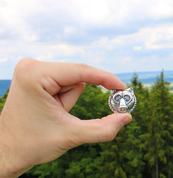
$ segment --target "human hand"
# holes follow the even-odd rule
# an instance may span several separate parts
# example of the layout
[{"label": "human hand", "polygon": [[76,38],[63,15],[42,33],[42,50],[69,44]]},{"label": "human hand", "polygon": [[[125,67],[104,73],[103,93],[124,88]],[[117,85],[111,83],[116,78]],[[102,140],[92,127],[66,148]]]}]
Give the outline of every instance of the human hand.
[{"label": "human hand", "polygon": [[120,81],[117,77],[110,73],[83,64],[65,63],[58,63],[40,62],[33,59],[24,59],[17,64],[14,74],[8,97],[0,118],[0,155],[1,159],[0,164],[0,173],[1,177],[16,177],[23,173],[35,165],[45,163],[53,160],[59,157],[68,150],[85,143],[91,143],[109,141],[113,139],[122,127],[131,121],[131,114],[113,114],[100,119],[86,120],[82,120],[69,114],[70,109],[74,106],[78,98],[85,88],[85,83],[88,83],[96,85],[102,85],[108,89],[125,89],[126,85]]}]

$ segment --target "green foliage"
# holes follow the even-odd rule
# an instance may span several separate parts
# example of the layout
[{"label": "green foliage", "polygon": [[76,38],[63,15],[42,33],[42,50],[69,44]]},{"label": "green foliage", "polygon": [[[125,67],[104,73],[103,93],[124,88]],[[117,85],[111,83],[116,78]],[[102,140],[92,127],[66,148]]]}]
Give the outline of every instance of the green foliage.
[{"label": "green foliage", "polygon": [[[138,79],[138,77],[135,73],[129,86],[134,88],[134,91],[137,98],[137,105],[134,111],[132,112],[133,118],[132,122],[123,128],[122,128],[113,141],[105,143],[86,144],[70,150],[59,158],[49,163],[36,166],[25,174],[27,177],[50,178],[110,178],[141,178],[145,177],[158,178],[169,178],[173,177],[173,99],[173,95],[170,91],[170,87],[168,82],[164,81],[164,72],[162,72],[150,90],[144,88],[143,84]],[[85,120],[87,119],[100,118],[112,113],[108,105],[108,99],[110,92],[103,93],[99,87],[87,84],[85,90],[70,113],[75,116]],[[2,98],[0,98],[0,113],[4,105],[8,93]]]},{"label": "green foliage", "polygon": [[73,162],[73,160],[70,164],[70,166],[68,170],[66,170],[66,174],[68,178],[100,178],[100,175],[99,166],[102,162],[101,158],[99,157],[98,157],[94,159],[87,157],[89,158],[84,158],[77,162]]},{"label": "green foliage", "polygon": [[70,112],[71,114],[80,118],[81,119],[83,119],[88,120],[86,119],[100,118],[107,115],[108,114],[112,113],[111,112],[107,103],[108,103],[109,92],[105,93],[102,92],[101,89],[95,86],[87,84],[85,90],[78,100],[76,104]]},{"label": "green foliage", "polygon": [[0,114],[3,108],[8,94],[9,90],[7,90],[7,91],[3,97],[1,98],[0,96]]}]

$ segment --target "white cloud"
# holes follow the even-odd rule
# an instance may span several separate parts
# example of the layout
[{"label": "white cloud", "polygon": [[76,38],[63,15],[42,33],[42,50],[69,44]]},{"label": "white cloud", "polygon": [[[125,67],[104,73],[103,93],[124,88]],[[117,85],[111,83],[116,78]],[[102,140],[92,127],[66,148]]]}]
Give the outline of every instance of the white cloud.
[{"label": "white cloud", "polygon": [[[155,51],[159,52],[164,49],[168,50],[173,47],[173,25],[170,19],[173,17],[173,0],[129,0],[120,1],[118,0],[57,0],[39,0],[35,1],[11,0],[1,0],[0,13],[0,62],[5,61],[0,65],[7,63],[11,66],[15,66],[20,58],[30,57],[45,61],[56,61],[79,62],[90,64],[107,70],[114,71],[113,63],[116,63],[116,71],[128,70],[143,69],[140,65],[143,58],[143,64],[147,59],[147,63],[154,61],[159,61],[158,65],[163,65],[160,59],[159,54],[155,54]],[[133,64],[131,67],[124,65],[129,62]],[[145,52],[151,53],[146,56]],[[140,54],[135,51],[141,51]],[[145,56],[136,56],[142,54]],[[169,61],[172,62],[171,57]]]},{"label": "white cloud", "polygon": [[84,22],[88,22],[94,24],[100,24],[104,22],[108,18],[110,14],[110,10],[109,9],[106,1],[104,0],[72,0],[72,1],[74,4],[74,6],[79,14],[79,19],[83,21]]},{"label": "white cloud", "polygon": [[58,62],[66,62],[66,60],[61,60]]},{"label": "white cloud", "polygon": [[122,62],[127,62],[131,61],[131,58],[130,57],[126,57],[122,59]]},{"label": "white cloud", "polygon": [[95,63],[97,64],[103,62],[103,58],[102,58],[98,56],[93,60],[90,62]]},{"label": "white cloud", "polygon": [[[46,39],[54,40],[56,39],[68,40],[68,37],[76,36],[80,34],[85,34],[85,31],[94,27],[100,28],[105,27],[112,27],[119,26],[123,28],[123,24],[124,25],[132,23],[132,25],[130,26],[137,25],[133,22],[137,23],[142,21],[147,20],[171,17],[173,16],[173,2],[170,0],[165,0],[164,2],[159,0],[148,0],[144,1],[140,0],[127,0],[123,1],[115,0],[87,0],[89,1],[81,0],[63,0],[65,1],[56,0],[51,1],[45,0],[43,1],[39,0],[35,1],[10,0],[6,1],[1,1],[5,3],[0,8],[0,15],[1,13],[0,22],[3,25],[0,28],[0,34],[5,31],[10,31],[8,35],[13,35],[16,39],[25,41],[26,42],[32,42],[36,41],[40,39],[45,39],[45,32],[47,32]],[[61,26],[63,26],[63,30],[60,30]],[[63,34],[67,38],[63,39]]]},{"label": "white cloud", "polygon": [[152,3],[154,4],[150,7],[149,14],[153,17],[157,19],[160,18],[164,18],[173,16],[173,2],[168,0],[166,1],[157,1],[156,3]]},{"label": "white cloud", "polygon": [[[82,31],[83,30],[93,27],[103,27],[107,26],[111,27],[116,26],[120,26],[134,22],[138,22],[143,20],[153,19],[163,17],[161,18],[173,17],[173,5],[172,1],[168,0],[163,1],[149,0],[144,1],[140,0],[127,0],[123,1],[115,0],[87,0],[89,1],[81,0],[66,0],[62,1],[58,0],[48,1],[49,0],[40,1],[42,0],[33,1],[11,0],[7,0],[9,1],[4,1],[4,5],[0,7],[1,16],[0,21],[4,26],[4,28],[10,28],[14,35],[16,32],[21,38],[27,41],[34,41],[38,39],[39,32],[44,30],[49,29],[49,26],[38,26],[46,23],[51,24],[52,22],[52,26],[59,28],[58,24],[66,24],[64,28],[65,34],[72,34],[76,33],[76,29],[73,27],[82,27]],[[33,28],[37,28],[39,30],[34,32]],[[35,26],[37,27],[32,26],[33,21]],[[48,20],[48,22],[44,22]]]},{"label": "white cloud", "polygon": [[75,27],[69,26],[65,26],[64,28],[64,32],[67,37],[73,35],[75,35],[77,31]]},{"label": "white cloud", "polygon": [[141,46],[134,46],[133,49],[139,51],[142,49]]},{"label": "white cloud", "polygon": [[9,58],[0,58],[0,62],[6,62],[8,59]]},{"label": "white cloud", "polygon": [[16,8],[16,4],[13,4],[11,0],[11,3],[8,2],[6,6],[0,7],[0,11],[1,17],[0,21],[2,25],[3,23],[3,30],[8,29],[9,32],[10,30],[10,34],[15,36],[21,40],[23,40],[27,42],[34,41],[38,38],[37,37],[36,34],[32,31],[26,22],[23,15],[19,10],[21,6],[17,7]]},{"label": "white cloud", "polygon": [[[141,50],[143,45],[146,49],[154,49],[169,48],[173,48],[173,24],[166,24],[164,25],[160,26],[142,28],[136,33],[124,35],[120,35],[112,39],[108,40],[108,38],[102,38],[99,40],[94,42],[94,45],[97,45],[97,47],[102,47],[111,49],[119,47],[128,46],[134,46],[133,49],[136,50]],[[140,44],[140,46],[137,45]]]},{"label": "white cloud", "polygon": [[96,41],[92,42],[91,47],[94,48],[104,48],[105,51],[105,49],[108,50],[112,50],[113,48],[112,42],[110,42],[110,40],[106,37],[102,37],[98,40],[94,40]]},{"label": "white cloud", "polygon": [[147,49],[154,49],[169,48],[173,48],[173,24],[168,24],[166,25],[165,25],[157,27],[144,29],[144,34],[148,36],[145,41],[145,45]]},{"label": "white cloud", "polygon": [[71,45],[61,44],[57,44],[59,45],[55,45],[49,46],[50,50],[53,50],[56,54],[64,56],[71,56],[79,54],[83,53],[82,54],[86,52],[83,50],[83,47],[80,47]]},{"label": "white cloud", "polygon": [[58,58],[58,61],[63,61],[62,57],[63,58],[70,58],[82,55],[85,53],[85,50],[81,47],[70,45],[65,44],[51,45],[45,45],[37,44],[33,45],[31,44],[27,44],[22,47],[24,51],[22,52],[27,53],[28,53],[29,56],[27,57],[31,57],[31,56],[36,59],[42,61],[57,61]]}]

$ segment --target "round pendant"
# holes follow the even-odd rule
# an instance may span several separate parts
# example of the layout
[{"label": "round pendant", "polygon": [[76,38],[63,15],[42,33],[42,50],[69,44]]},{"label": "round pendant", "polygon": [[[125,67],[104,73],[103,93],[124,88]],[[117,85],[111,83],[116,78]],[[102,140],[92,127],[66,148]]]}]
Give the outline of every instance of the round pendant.
[{"label": "round pendant", "polygon": [[130,88],[123,90],[111,90],[111,94],[110,94],[108,102],[109,104],[110,109],[114,112],[119,113],[131,113],[134,109],[136,105],[137,102],[136,97],[134,93],[132,86],[131,88]]}]

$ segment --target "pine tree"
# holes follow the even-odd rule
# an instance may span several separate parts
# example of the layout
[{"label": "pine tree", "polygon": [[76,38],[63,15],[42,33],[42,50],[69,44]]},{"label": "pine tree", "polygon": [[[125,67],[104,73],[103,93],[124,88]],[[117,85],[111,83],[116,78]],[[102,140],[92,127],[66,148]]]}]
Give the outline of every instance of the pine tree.
[{"label": "pine tree", "polygon": [[132,122],[120,130],[120,131],[112,142],[106,143],[102,143],[101,146],[103,151],[101,152],[101,156],[103,160],[103,164],[101,168],[102,176],[103,178],[112,177],[119,178],[117,177],[123,178],[121,177],[136,178],[141,178],[143,177],[144,167],[145,164],[143,160],[143,150],[141,146],[141,140],[140,136],[142,131],[143,123],[144,118],[146,109],[145,107],[145,103],[148,92],[145,88],[144,90],[142,83],[138,80],[138,76],[135,74],[133,78],[130,86],[133,87],[135,94],[137,98],[137,106],[133,112],[132,111],[133,118]]},{"label": "pine tree", "polygon": [[127,178],[127,174],[126,176],[124,161],[125,163],[125,156],[124,152],[126,148],[125,139],[126,141],[127,136],[124,134],[125,126],[117,135],[113,141],[105,143],[100,143],[102,150],[101,154],[102,162],[103,163],[100,167],[101,173],[101,178]]},{"label": "pine tree", "polygon": [[131,123],[127,125],[125,134],[128,135],[127,139],[125,140],[126,144],[126,149],[124,153],[126,157],[125,164],[125,171],[129,178],[140,178],[144,176],[145,168],[145,163],[143,160],[143,148],[142,141],[140,137],[141,134],[146,131],[145,122],[145,117],[147,110],[147,106],[146,102],[148,97],[148,90],[144,88],[142,84],[138,79],[137,73],[136,75],[135,73],[132,79],[131,84],[129,87],[133,87],[135,95],[137,99],[137,103],[136,107],[132,113],[133,119]]},{"label": "pine tree", "polygon": [[[172,157],[172,153],[170,152],[172,141],[172,131],[170,128],[170,124],[172,124],[172,114],[170,94],[169,87],[169,83],[165,82],[164,79],[164,74],[162,71],[160,78],[158,77],[157,81],[152,88],[149,98],[148,103],[149,108],[148,113],[146,116],[146,121],[147,131],[145,134],[141,135],[141,138],[144,142],[145,155],[144,158],[148,163],[151,170],[151,174],[153,178],[156,178],[163,177],[161,178],[173,176],[172,171],[172,170],[168,168],[168,165],[172,165],[171,162],[168,158]],[[169,160],[169,164],[168,161]]]}]

